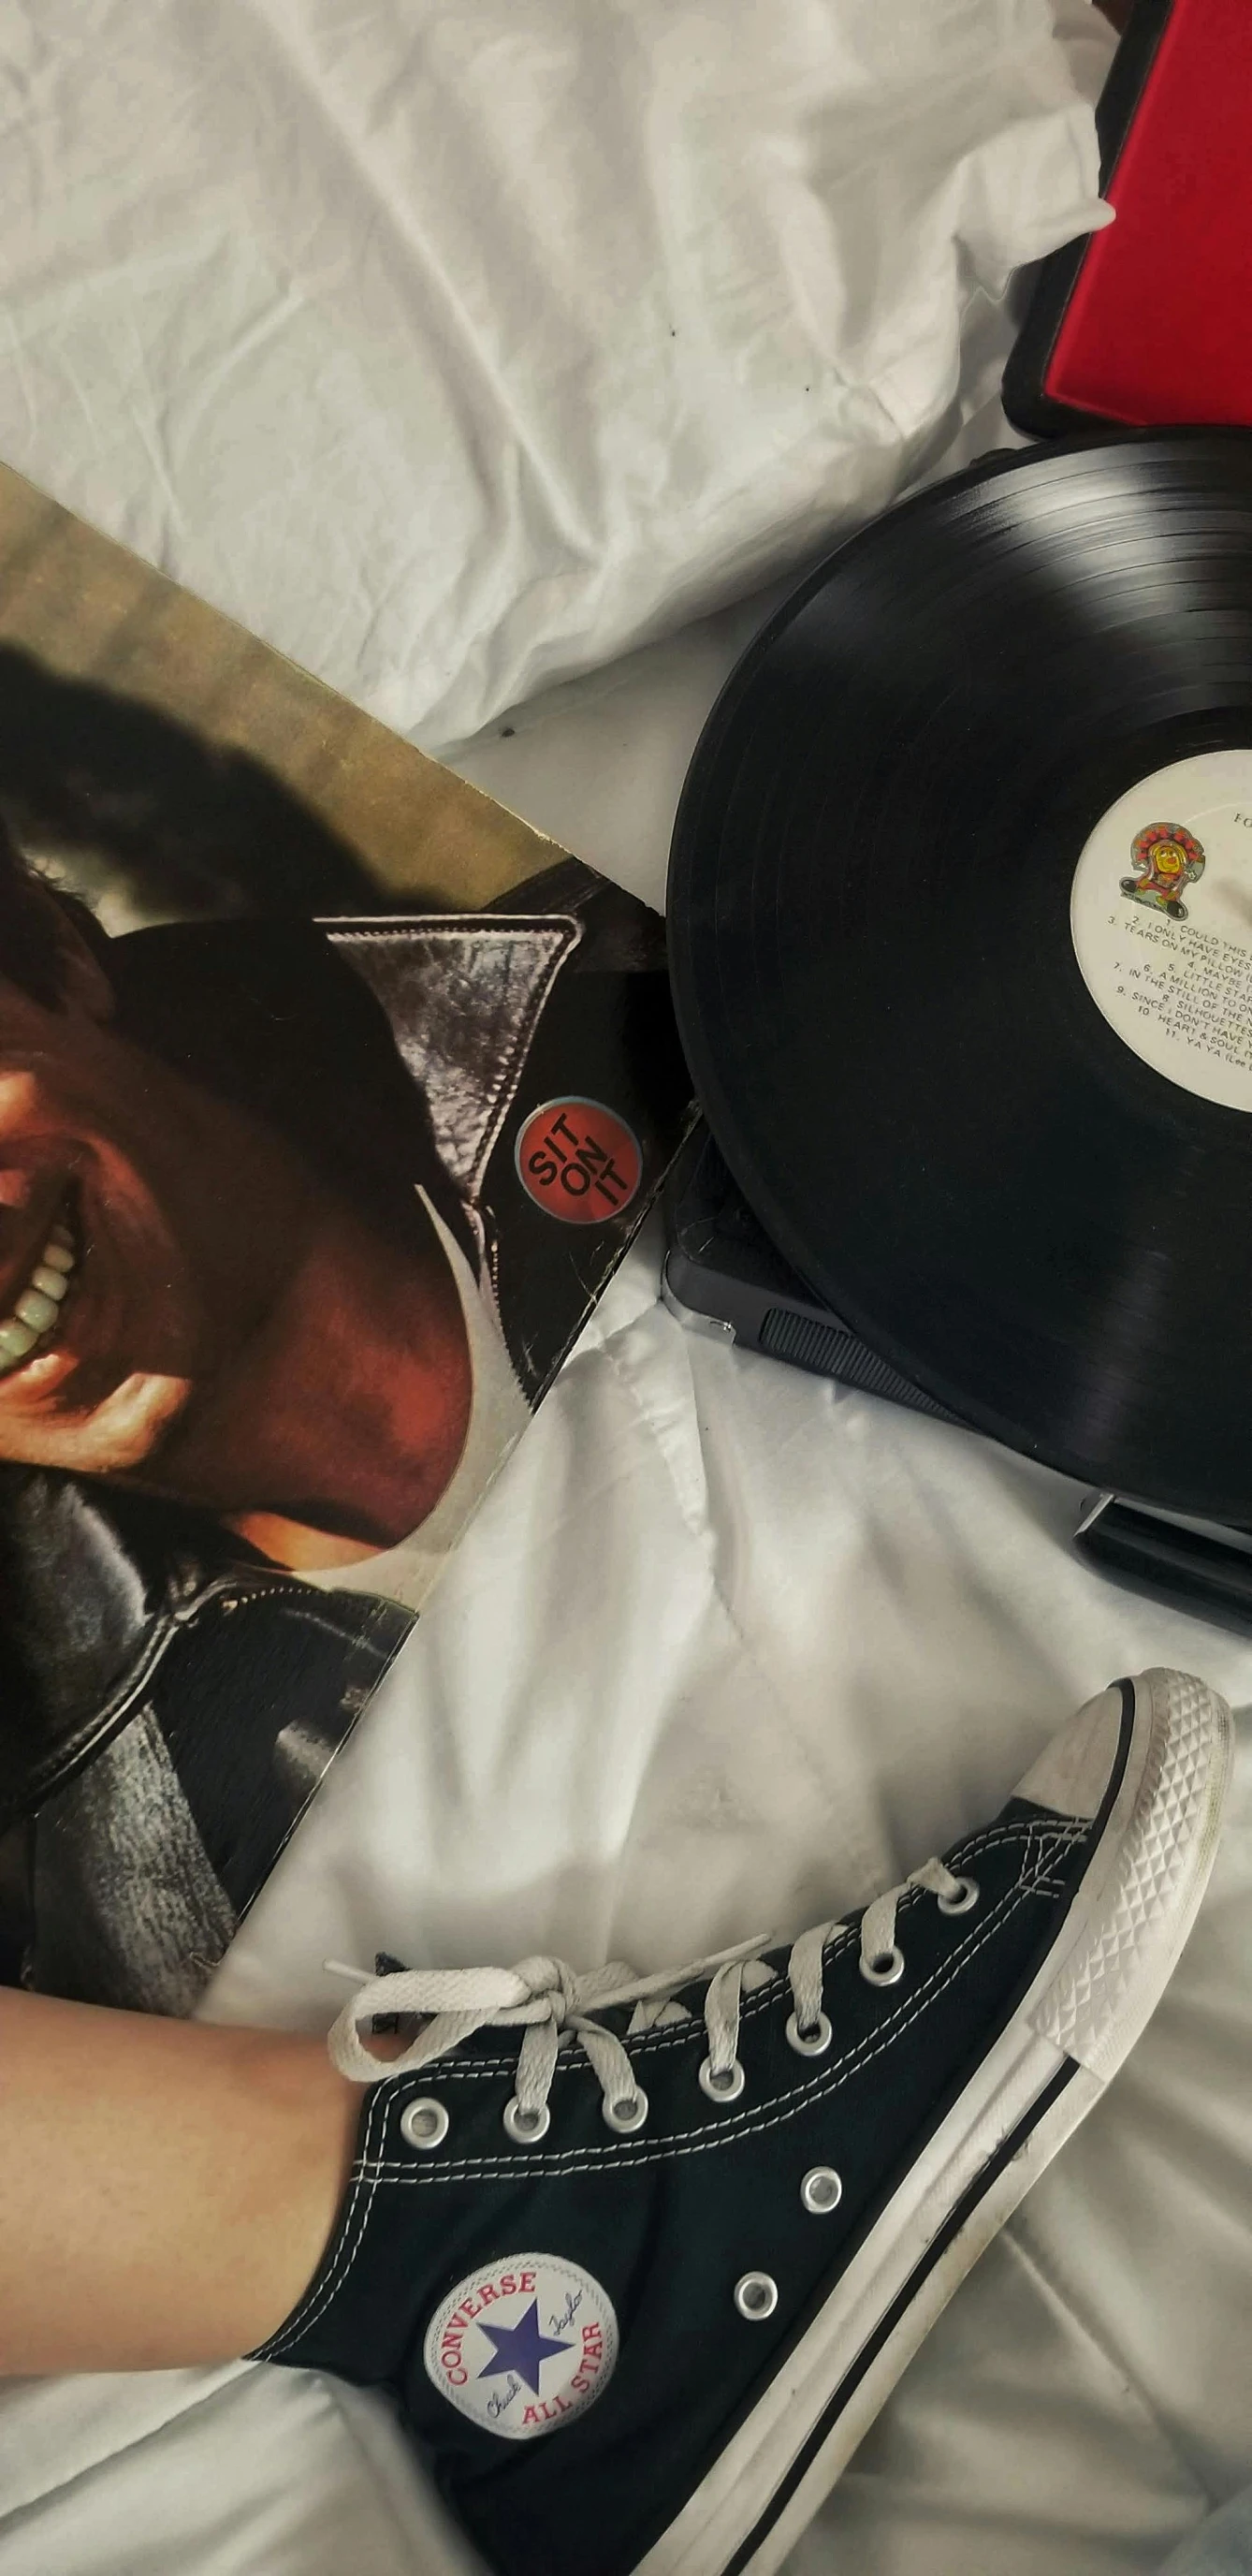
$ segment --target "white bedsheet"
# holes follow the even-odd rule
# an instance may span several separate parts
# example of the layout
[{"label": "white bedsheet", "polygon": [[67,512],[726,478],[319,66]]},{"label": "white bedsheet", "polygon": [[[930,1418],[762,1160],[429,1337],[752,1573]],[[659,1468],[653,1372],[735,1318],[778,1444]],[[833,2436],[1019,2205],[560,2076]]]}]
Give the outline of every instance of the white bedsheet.
[{"label": "white bedsheet", "polygon": [[0,455],[428,747],[467,736],[550,678],[589,668],[798,562],[848,512],[875,507],[942,447],[962,409],[961,317],[1009,274],[1095,218],[1095,137],[1040,0],[308,0],[0,0]]},{"label": "white bedsheet", "polygon": [[[1070,1558],[1073,1489],[979,1440],[729,1351],[686,1330],[658,1303],[656,1235],[639,1245],[219,1975],[212,2010],[320,2026],[337,2005],[319,1962],[383,1945],[411,1958],[464,1963],[552,1946],[587,1964],[613,1951],[652,1965],[766,1925],[793,1930],[892,1879],[994,1805],[1059,1718],[1112,1675],[1155,1659],[1185,1663],[1252,1704],[1252,1647],[1114,1591]],[[6,96],[27,160],[3,185],[40,220],[10,247],[0,441],[20,464],[397,720],[451,733],[553,670],[597,661],[675,606],[674,554],[657,553],[653,593],[519,592],[516,540],[555,489],[540,470],[503,500],[484,464],[481,540],[438,601],[413,599],[410,524],[444,434],[395,284],[402,247],[380,175],[404,141],[381,97],[336,131],[312,59],[342,9],[226,6],[216,67],[191,1],[3,0]],[[1127,2071],[957,2299],[792,2563],[797,2576],[1145,2576],[1205,2506],[1252,2474],[1248,2352],[1252,2025],[1252,1780],[1245,1741],[1239,1800],[1210,1897],[1173,1989]],[[0,2402],[0,2576],[452,2576],[467,2563],[381,2407],[308,2378],[247,2367],[6,2390]],[[751,610],[725,615],[527,710],[465,753],[465,768],[640,891],[660,896],[671,809],[697,727]],[[231,187],[187,191],[204,133],[135,120],[149,50],[187,52],[189,100],[230,63],[239,133],[266,160],[277,103],[312,144],[293,159],[305,224],[300,272],[232,263]],[[793,551],[840,500],[808,447],[804,490],[772,486],[761,523],[695,547],[687,601],[714,596]],[[362,338],[349,275],[326,256],[317,171],[356,172],[378,303]],[[974,445],[1004,429],[981,414],[1008,336],[1003,313],[973,295],[962,371],[941,396]],[[784,178],[765,190],[802,334],[807,274]],[[127,67],[104,157],[107,203],[94,219],[81,174],[100,163],[102,96],[115,60]],[[575,567],[605,551],[595,517],[561,527]],[[1055,174],[1061,122],[1014,128]],[[704,282],[699,322],[707,337],[729,317]],[[500,174],[470,185],[476,232]],[[793,1],[790,42],[828,14]],[[668,491],[675,543],[694,485]],[[672,387],[664,437],[681,447],[682,404]],[[587,390],[576,369],[561,398],[572,419]],[[362,46],[386,13],[349,13]],[[420,13],[456,42],[458,11]]]}]

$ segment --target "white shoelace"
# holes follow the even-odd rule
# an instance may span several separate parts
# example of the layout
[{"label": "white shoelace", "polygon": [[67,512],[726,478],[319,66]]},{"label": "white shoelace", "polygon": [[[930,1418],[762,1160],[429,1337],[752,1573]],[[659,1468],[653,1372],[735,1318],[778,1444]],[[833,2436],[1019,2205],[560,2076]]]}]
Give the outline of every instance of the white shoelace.
[{"label": "white shoelace", "polygon": [[[759,1953],[776,1944],[762,1936],[683,1967],[640,1978],[620,1961],[579,1976],[565,1962],[540,1954],[509,1969],[404,1970],[377,1976],[328,1960],[327,1971],[352,1978],[358,1988],[329,2033],[328,2050],[339,2073],[361,2084],[425,2069],[482,2028],[522,2029],[513,2100],[514,2134],[539,2136],[548,2125],[548,2097],[558,2052],[568,2041],[578,2045],[599,2080],[606,2117],[613,2127],[638,2128],[647,2105],[622,2041],[593,2016],[615,2007],[633,2006],[628,2036],[692,2015],[675,1999],[677,1990],[708,1979],[703,2011],[708,2048],[700,2080],[714,2097],[732,2098],[743,2085],[737,2055],[742,1998],[774,1981],[777,1973]],[[897,1907],[911,1889],[933,1893],[945,1912],[966,1912],[977,1902],[977,1884],[933,1858],[867,1907],[860,1924],[860,1968],[872,1984],[893,1984],[904,1970],[896,1940]],[[803,2055],[823,2054],[832,2036],[822,2008],[824,1950],[848,1926],[834,1920],[809,1929],[792,1944],[786,1967],[794,2011],[787,2033]],[[361,2032],[377,2016],[422,2019],[424,2024],[404,2051],[383,2061],[362,2043]]]}]

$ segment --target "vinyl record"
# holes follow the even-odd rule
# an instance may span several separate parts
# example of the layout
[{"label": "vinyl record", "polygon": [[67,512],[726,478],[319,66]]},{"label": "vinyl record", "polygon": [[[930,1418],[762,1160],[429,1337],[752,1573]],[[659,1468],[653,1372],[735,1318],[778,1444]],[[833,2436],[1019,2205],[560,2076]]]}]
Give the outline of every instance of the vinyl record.
[{"label": "vinyl record", "polygon": [[1153,435],[995,458],[899,507],[851,540],[787,604],[748,651],[706,726],[681,803],[670,868],[671,954],[684,1039],[710,1124],[740,1185],[787,1260],[891,1363],[970,1423],[1085,1480],[1205,1516],[1252,1521],[1252,434],[1235,431]]}]

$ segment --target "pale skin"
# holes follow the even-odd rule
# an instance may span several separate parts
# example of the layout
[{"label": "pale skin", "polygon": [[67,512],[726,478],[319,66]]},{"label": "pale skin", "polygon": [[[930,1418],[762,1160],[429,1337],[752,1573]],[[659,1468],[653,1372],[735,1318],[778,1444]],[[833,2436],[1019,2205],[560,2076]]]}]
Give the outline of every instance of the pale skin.
[{"label": "pale skin", "polygon": [[272,2334],[289,2314],[318,2266],[342,2200],[361,2108],[361,2092],[332,2069],[322,2040],[299,2035],[176,2022],[0,1989],[0,2376],[131,2370],[210,2364],[245,2354]]}]

